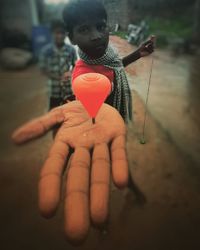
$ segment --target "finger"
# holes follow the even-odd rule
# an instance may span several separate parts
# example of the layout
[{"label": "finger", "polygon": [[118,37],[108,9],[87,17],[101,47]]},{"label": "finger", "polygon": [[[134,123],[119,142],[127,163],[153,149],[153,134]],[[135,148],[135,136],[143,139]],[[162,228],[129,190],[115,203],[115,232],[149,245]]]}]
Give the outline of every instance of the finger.
[{"label": "finger", "polygon": [[146,47],[146,46],[151,44],[152,45],[153,44],[152,40],[147,40],[146,42],[142,43],[142,46],[145,47]]},{"label": "finger", "polygon": [[151,43],[152,41],[152,47],[153,49],[152,53],[153,52],[156,45],[156,36],[155,35],[151,35],[150,38]]},{"label": "finger", "polygon": [[108,147],[106,144],[99,144],[95,146],[93,153],[93,157],[91,175],[90,201],[90,204],[91,218],[95,225],[96,224],[102,224],[106,221],[108,214],[109,193],[110,175],[110,159]]},{"label": "finger", "polygon": [[56,141],[53,145],[51,149],[48,157],[44,164],[44,165],[41,171],[39,183],[39,207],[41,214],[45,217],[52,217],[55,213],[60,199],[61,181],[64,168],[66,161],[67,156],[69,152],[69,147],[64,143],[60,141]]},{"label": "finger", "polygon": [[156,40],[156,36],[155,35],[151,35],[150,38],[150,39],[154,44]]},{"label": "finger", "polygon": [[45,115],[35,119],[27,123],[26,123],[17,129],[16,129],[12,135],[12,140],[17,144],[21,144],[26,142],[30,140],[38,137],[43,135],[44,134],[51,128],[55,125],[62,122],[64,120],[64,116],[61,109],[60,108],[56,108],[58,109],[53,110]]},{"label": "finger", "polygon": [[119,136],[113,140],[111,147],[112,165],[112,174],[113,180],[116,186],[120,188],[127,186],[128,180],[128,165],[126,151],[125,140],[125,136]]},{"label": "finger", "polygon": [[147,45],[146,44],[145,48],[147,52],[152,53],[154,50],[154,46],[151,44]]},{"label": "finger", "polygon": [[149,54],[153,52],[154,51],[154,47],[153,43],[148,43],[145,45],[143,45],[143,51],[145,51],[149,53]]},{"label": "finger", "polygon": [[71,160],[71,164],[70,164],[67,176],[66,190],[65,209],[65,229],[66,235],[68,239],[74,242],[80,241],[84,239],[88,233],[89,227],[89,188],[90,158],[90,154],[88,149],[81,147],[76,149]]},{"label": "finger", "polygon": [[154,44],[156,40],[156,36],[155,35],[151,35],[147,41],[143,43],[145,45],[149,43],[150,43]]}]

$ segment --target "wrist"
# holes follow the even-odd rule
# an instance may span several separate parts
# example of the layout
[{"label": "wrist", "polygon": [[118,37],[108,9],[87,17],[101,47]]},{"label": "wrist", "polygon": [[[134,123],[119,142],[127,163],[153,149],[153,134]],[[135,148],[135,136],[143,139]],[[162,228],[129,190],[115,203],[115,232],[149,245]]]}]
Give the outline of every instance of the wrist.
[{"label": "wrist", "polygon": [[137,60],[141,58],[142,56],[140,50],[141,49],[137,49],[134,53],[135,60]]}]

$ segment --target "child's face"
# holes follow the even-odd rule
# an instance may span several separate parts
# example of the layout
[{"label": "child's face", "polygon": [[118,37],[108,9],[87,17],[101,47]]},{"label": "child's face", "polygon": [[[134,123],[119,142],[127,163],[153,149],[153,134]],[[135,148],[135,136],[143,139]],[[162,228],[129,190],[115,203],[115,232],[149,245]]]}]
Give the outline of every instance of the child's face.
[{"label": "child's face", "polygon": [[70,37],[71,40],[73,44],[78,45],[79,48],[89,56],[94,59],[103,56],[108,45],[109,37],[109,33],[106,20],[101,18],[96,18],[92,20],[86,19],[82,22],[74,27],[73,31]]},{"label": "child's face", "polygon": [[63,45],[64,41],[66,34],[65,36],[65,32],[62,28],[58,28],[54,30],[53,33],[53,38],[55,43],[58,47]]}]

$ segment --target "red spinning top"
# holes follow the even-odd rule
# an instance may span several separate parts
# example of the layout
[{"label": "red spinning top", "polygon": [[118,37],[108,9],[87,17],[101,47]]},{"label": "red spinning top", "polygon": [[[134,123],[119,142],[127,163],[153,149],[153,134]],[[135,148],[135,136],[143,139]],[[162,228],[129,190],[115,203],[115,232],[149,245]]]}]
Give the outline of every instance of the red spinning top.
[{"label": "red spinning top", "polygon": [[76,78],[75,79],[72,84],[73,91],[76,97],[83,105],[89,114],[93,119],[96,115],[101,106],[111,91],[111,84],[109,80],[106,76],[103,75],[98,73],[88,73],[80,75]]}]

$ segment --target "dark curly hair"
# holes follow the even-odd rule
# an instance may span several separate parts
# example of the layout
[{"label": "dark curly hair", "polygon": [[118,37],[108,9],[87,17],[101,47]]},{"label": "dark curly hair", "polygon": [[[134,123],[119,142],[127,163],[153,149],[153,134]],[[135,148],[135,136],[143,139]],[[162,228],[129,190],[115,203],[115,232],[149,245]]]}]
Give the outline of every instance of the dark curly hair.
[{"label": "dark curly hair", "polygon": [[64,31],[65,31],[65,25],[63,21],[59,19],[54,19],[56,20],[52,20],[51,25],[51,31],[53,32],[58,29],[60,29]]},{"label": "dark curly hair", "polygon": [[73,33],[73,28],[78,24],[79,24],[87,18],[92,18],[90,19],[98,18],[102,18],[106,20],[107,20],[107,14],[105,9],[102,3],[98,0],[69,0],[69,1],[65,6],[64,10],[63,11],[63,18],[65,25],[66,30],[71,36]]}]

